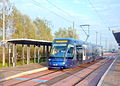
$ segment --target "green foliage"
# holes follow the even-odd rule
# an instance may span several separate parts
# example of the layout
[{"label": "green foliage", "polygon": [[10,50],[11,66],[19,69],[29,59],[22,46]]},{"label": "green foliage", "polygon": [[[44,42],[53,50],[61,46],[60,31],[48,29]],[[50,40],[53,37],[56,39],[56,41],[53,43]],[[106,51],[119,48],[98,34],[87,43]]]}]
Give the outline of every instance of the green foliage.
[{"label": "green foliage", "polygon": [[13,21],[14,33],[12,34],[13,38],[27,38],[30,39],[28,38],[33,39],[35,38],[35,26],[31,19],[26,15],[21,14],[15,7],[13,10],[13,12],[11,18]]},{"label": "green foliage", "polygon": [[55,38],[73,38],[78,39],[79,37],[77,33],[76,34],[76,30],[70,27],[66,28],[61,28],[57,31],[55,33]]},{"label": "green foliage", "polygon": [[2,40],[2,31],[3,25],[2,14],[0,14],[0,40]]},{"label": "green foliage", "polygon": [[4,37],[0,36],[0,40],[2,40],[2,38]]},{"label": "green foliage", "polygon": [[8,67],[7,64],[6,62],[4,67],[2,65],[2,63],[0,63],[0,68],[1,68]]},{"label": "green foliage", "polygon": [[46,25],[47,21],[45,21],[39,18],[36,18],[34,21],[35,24],[37,28],[36,29],[36,38],[42,40],[53,40],[53,37],[51,33],[51,29],[47,24]]},{"label": "green foliage", "polygon": [[[7,39],[14,38],[24,38],[33,39],[48,40],[53,40],[53,37],[51,33],[51,28],[47,25],[47,21],[39,18],[37,18],[33,21],[34,20],[31,20],[29,16],[23,14],[15,8],[14,7],[12,13],[8,16],[9,15],[4,15],[6,16],[5,21],[6,27],[5,27],[6,29],[6,33]],[[0,31],[0,35],[2,35],[2,13],[0,13],[0,29],[1,29]],[[8,28],[9,31],[7,31]]]}]

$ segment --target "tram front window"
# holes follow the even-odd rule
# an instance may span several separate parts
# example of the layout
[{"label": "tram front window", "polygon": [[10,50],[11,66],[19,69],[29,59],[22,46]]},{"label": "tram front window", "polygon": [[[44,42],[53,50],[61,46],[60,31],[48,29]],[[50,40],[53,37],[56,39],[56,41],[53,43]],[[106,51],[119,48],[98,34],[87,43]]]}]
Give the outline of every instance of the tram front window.
[{"label": "tram front window", "polygon": [[70,44],[68,44],[66,56],[67,59],[73,59],[74,55],[74,45]]},{"label": "tram front window", "polygon": [[65,55],[66,50],[67,48],[67,44],[53,44],[53,47],[51,51],[50,57],[64,57]]},{"label": "tram front window", "polygon": [[74,48],[72,47],[71,47],[68,49],[67,56],[68,59],[73,59],[74,53]]}]

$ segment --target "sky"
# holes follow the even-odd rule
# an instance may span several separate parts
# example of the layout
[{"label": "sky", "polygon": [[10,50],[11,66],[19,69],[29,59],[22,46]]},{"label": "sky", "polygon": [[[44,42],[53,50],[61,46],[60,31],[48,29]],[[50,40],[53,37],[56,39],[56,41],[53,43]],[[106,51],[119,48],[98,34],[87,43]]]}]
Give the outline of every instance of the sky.
[{"label": "sky", "polygon": [[[42,19],[46,19],[48,22],[49,20],[48,24],[52,29],[52,33],[53,35],[56,30],[57,32],[60,27],[62,27],[61,28],[73,26],[73,22],[75,23],[74,27],[77,31],[81,40],[85,40],[86,38],[86,36],[84,32],[80,27],[80,25],[84,25],[87,24],[91,26],[89,28],[90,32],[90,36],[88,40],[88,42],[94,43],[95,45],[96,41],[96,36],[97,38],[97,44],[100,44],[100,36],[101,38],[101,44],[106,48],[112,48],[116,46],[117,44],[114,37],[113,38],[112,30],[119,30],[120,22],[120,0],[11,0],[13,4],[20,12],[29,16],[30,16],[30,18],[34,20],[36,17],[40,17]],[[82,27],[85,29],[86,32],[88,29],[87,25],[86,27]],[[110,29],[107,28],[110,27]]]}]

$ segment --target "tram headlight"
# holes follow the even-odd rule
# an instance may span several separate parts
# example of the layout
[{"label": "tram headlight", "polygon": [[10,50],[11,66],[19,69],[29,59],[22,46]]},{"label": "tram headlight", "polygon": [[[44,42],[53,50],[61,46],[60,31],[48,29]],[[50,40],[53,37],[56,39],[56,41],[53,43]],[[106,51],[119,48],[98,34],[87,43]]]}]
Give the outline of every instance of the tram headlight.
[{"label": "tram headlight", "polygon": [[50,61],[51,61],[51,59],[47,59]]},{"label": "tram headlight", "polygon": [[62,63],[65,64],[65,62]]},{"label": "tram headlight", "polygon": [[52,65],[57,66],[59,64],[54,64]]}]

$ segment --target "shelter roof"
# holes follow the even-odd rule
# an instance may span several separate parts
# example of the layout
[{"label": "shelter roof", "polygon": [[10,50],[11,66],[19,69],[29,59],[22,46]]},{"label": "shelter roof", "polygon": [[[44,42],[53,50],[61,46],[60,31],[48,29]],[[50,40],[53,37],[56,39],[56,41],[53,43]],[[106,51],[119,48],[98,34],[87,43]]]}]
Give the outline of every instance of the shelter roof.
[{"label": "shelter roof", "polygon": [[4,41],[7,43],[21,44],[26,45],[24,44],[29,45],[46,45],[51,46],[52,45],[52,41],[41,40],[27,39],[12,39]]}]

